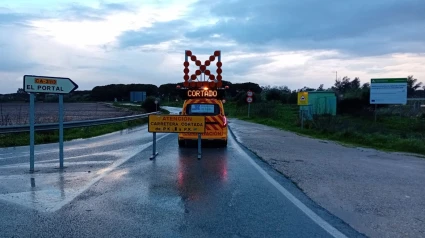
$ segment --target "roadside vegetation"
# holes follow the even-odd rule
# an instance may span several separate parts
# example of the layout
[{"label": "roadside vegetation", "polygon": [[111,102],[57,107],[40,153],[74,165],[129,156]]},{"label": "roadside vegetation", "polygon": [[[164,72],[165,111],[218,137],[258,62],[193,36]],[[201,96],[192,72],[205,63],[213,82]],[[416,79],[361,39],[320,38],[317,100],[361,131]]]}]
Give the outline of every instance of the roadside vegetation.
[{"label": "roadside vegetation", "polygon": [[[148,122],[148,118],[143,118],[141,119],[137,119],[130,121],[119,123],[80,128],[64,129],[64,141],[69,141],[75,139],[80,139],[89,138],[106,134],[127,129],[131,129],[145,124]],[[0,147],[11,147],[29,145],[29,132],[22,133],[0,134]],[[59,141],[59,132],[57,129],[52,131],[36,131],[35,136],[35,144],[39,144],[56,143]],[[144,113],[147,111],[152,109],[152,106],[149,101],[141,105],[133,106],[123,105],[119,103],[115,103],[113,104],[115,107],[126,108],[130,110],[139,112]],[[160,108],[161,114],[170,114],[167,110]]]},{"label": "roadside vegetation", "polygon": [[[425,107],[421,107],[425,102],[425,89],[413,76],[408,76],[408,104],[403,106],[399,105],[378,105],[377,110],[377,121],[374,120],[375,106],[369,104],[370,85],[367,83],[361,84],[359,78],[352,79],[344,77],[335,81],[334,85],[325,89],[323,84],[316,88],[306,87],[298,89],[290,89],[285,86],[278,87],[262,86],[252,82],[240,83],[232,83],[228,81],[223,81],[223,86],[227,86],[225,107],[229,116],[267,125],[318,138],[328,139],[365,147],[370,147],[387,150],[425,154]],[[76,91],[64,97],[66,103],[74,102],[77,104],[81,102],[105,102],[110,103],[116,101],[112,106],[121,109],[125,113],[136,113],[152,112],[160,110],[161,106],[169,106],[182,107],[183,102],[180,93],[175,87],[183,83],[171,83],[158,86],[150,84],[115,84],[95,87],[91,90],[81,91]],[[314,115],[311,120],[305,121],[302,129],[297,102],[297,95],[298,91],[328,91],[337,96],[337,115],[333,116],[329,114]],[[21,88],[14,94],[0,95],[0,102],[9,105],[10,110],[0,109],[0,125],[11,125],[15,121],[27,121],[25,111],[27,107],[13,107],[10,102],[28,102],[28,96]],[[65,132],[66,139],[85,138],[119,130],[145,123],[141,121],[94,127],[87,129],[70,129]],[[22,134],[0,135],[0,146],[11,146],[28,144],[28,134]],[[147,97],[144,103],[124,105],[130,101],[130,95],[131,91],[145,91]],[[57,142],[56,132],[37,132],[37,143]],[[248,105],[246,101],[246,93],[249,89],[254,92],[253,100],[250,117],[247,117]],[[38,102],[57,102],[57,97],[39,94],[35,96]],[[158,105],[153,104],[155,100],[159,101]],[[79,108],[79,111],[92,110]],[[104,117],[111,116],[104,113]],[[9,113],[14,111],[16,115]]]},{"label": "roadside vegetation", "polygon": [[[112,124],[87,127],[80,128],[64,129],[64,141],[67,141],[75,139],[88,138],[102,135],[126,129],[130,129],[147,123],[148,118],[144,118],[125,122]],[[30,142],[29,137],[29,131],[24,133],[0,134],[0,147],[11,147],[29,145]],[[53,131],[36,131],[35,136],[35,144],[40,144],[55,143],[59,142],[59,133],[58,129]]]},{"label": "roadside vegetation", "polygon": [[163,102],[162,105],[164,106],[177,107],[181,107],[179,108],[183,107],[184,100],[179,100],[179,101]]},{"label": "roadside vegetation", "polygon": [[[375,121],[374,106],[369,104],[369,83],[361,86],[358,79],[351,80],[346,77],[342,80],[337,80],[332,88],[324,90],[322,84],[318,89],[306,88],[292,91],[285,87],[264,87],[261,93],[256,95],[250,109],[250,117],[248,117],[248,105],[245,101],[247,92],[241,91],[225,103],[225,108],[230,118],[237,118],[278,128],[317,138],[327,139],[362,147],[368,147],[390,151],[409,152],[425,155],[425,110],[418,107],[418,103],[425,104],[425,100],[414,100],[406,106],[399,106],[391,105],[378,107],[376,123]],[[297,104],[297,91],[327,91],[335,92],[337,96],[337,115],[317,115],[305,122],[302,129],[299,108]],[[419,90],[421,85],[414,77],[409,77],[408,97],[413,98],[423,97],[423,90]]]}]

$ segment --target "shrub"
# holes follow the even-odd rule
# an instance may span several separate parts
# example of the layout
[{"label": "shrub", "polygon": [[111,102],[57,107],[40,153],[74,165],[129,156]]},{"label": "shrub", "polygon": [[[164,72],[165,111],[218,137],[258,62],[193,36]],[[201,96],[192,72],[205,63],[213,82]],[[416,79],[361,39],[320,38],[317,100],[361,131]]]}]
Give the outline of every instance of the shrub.
[{"label": "shrub", "polygon": [[267,92],[265,96],[266,96],[266,100],[269,101],[277,101],[281,100],[281,94],[282,94],[280,90],[276,88],[273,88],[271,89]]},{"label": "shrub", "polygon": [[150,96],[146,98],[146,100],[142,103],[142,107],[147,113],[154,112],[155,112],[158,107],[158,111],[160,107],[160,102],[158,102],[157,106],[155,103],[156,98],[151,96]]}]

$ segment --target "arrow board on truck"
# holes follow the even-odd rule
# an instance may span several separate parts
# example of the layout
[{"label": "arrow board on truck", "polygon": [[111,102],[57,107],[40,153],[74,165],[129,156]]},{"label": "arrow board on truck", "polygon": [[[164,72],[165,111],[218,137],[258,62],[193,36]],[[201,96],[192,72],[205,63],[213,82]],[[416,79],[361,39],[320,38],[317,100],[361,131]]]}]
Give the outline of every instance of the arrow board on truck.
[{"label": "arrow board on truck", "polygon": [[28,75],[24,76],[23,88],[25,92],[30,93],[39,93],[62,94],[68,94],[74,91],[78,88],[78,85],[69,78],[55,77],[42,76]]}]

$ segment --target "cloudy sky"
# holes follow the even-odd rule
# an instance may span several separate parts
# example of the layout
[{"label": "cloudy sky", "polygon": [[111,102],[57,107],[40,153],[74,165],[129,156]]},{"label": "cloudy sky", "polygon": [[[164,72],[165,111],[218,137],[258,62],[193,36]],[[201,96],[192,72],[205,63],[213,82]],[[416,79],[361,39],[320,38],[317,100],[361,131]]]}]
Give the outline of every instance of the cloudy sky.
[{"label": "cloudy sky", "polygon": [[264,86],[288,86],[294,90],[304,86],[317,87],[322,83],[329,88],[338,76],[360,77],[362,82],[369,82],[370,78],[387,77],[405,77],[412,75],[425,82],[425,0],[255,0],[140,0],[136,1],[50,0],[0,0],[0,93],[12,93],[22,86],[22,76],[28,74],[73,78],[82,90],[91,89],[95,86],[116,83],[148,83],[158,85],[165,83],[183,82],[184,50],[191,50],[200,60],[205,60],[216,50],[222,50],[223,79],[233,82],[254,82]]}]

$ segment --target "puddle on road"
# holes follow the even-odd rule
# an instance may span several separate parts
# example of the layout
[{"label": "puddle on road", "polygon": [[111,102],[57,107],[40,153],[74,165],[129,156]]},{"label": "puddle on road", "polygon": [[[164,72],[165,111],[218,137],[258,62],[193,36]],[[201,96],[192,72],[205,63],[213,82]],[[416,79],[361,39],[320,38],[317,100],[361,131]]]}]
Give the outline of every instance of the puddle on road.
[{"label": "puddle on road", "polygon": [[[76,161],[74,156],[72,162],[65,158],[65,168],[63,172],[57,169],[58,163],[51,163],[44,161],[35,164],[35,173],[28,173],[29,164],[15,164],[0,166],[1,175],[0,178],[0,200],[24,206],[44,212],[54,212],[70,202],[76,197],[85,191],[116,168],[150,146],[153,142],[150,142],[140,146],[128,147],[124,150],[108,151],[108,155],[103,161],[93,160],[98,154],[91,154],[89,157],[92,161]],[[167,134],[157,139],[158,141],[167,136]],[[80,158],[87,158],[85,155]]]},{"label": "puddle on road", "polygon": [[21,205],[41,211],[48,211],[54,209],[57,204],[63,201],[68,197],[75,195],[79,190],[93,178],[92,174],[85,172],[59,172],[55,173],[41,173],[5,176],[1,176],[0,179],[2,181],[0,199],[9,202]]}]

